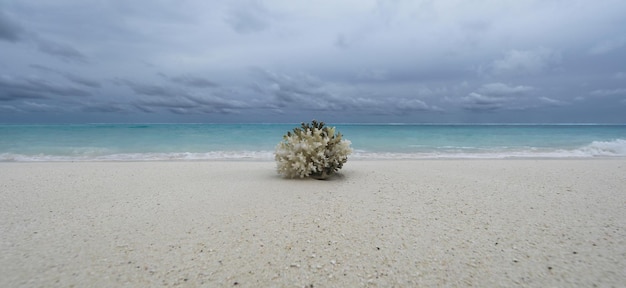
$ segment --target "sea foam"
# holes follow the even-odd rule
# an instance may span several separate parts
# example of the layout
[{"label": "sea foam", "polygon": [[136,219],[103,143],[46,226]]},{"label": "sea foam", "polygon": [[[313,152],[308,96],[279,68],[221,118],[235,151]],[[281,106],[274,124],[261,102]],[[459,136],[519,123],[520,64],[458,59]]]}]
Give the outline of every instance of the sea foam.
[{"label": "sea foam", "polygon": [[0,154],[0,162],[70,162],[74,161],[78,162],[91,161],[180,161],[222,160],[230,160],[234,161],[241,160],[249,160],[268,161],[273,159],[273,152],[269,151],[210,151],[212,152],[200,153],[179,152],[173,153],[123,153],[100,155],[48,155],[44,154],[30,155],[7,153]]},{"label": "sea foam", "polygon": [[582,153],[594,156],[626,156],[626,140],[622,139],[617,139],[612,141],[594,141],[590,144],[580,149]]},{"label": "sea foam", "polygon": [[[348,159],[355,160],[390,160],[413,159],[496,159],[519,158],[581,158],[604,157],[626,157],[626,139],[617,139],[612,141],[596,141],[578,148],[569,149],[555,148],[539,148],[535,147],[517,148],[467,149],[472,147],[459,147],[463,149],[452,149],[448,146],[442,149],[434,149],[430,151],[410,152],[378,152],[356,149]],[[68,155],[60,155],[38,154],[31,155],[8,153],[0,153],[0,162],[59,162],[82,161],[212,161],[274,161],[274,151],[255,151],[243,150],[241,151],[212,151],[201,153],[180,152],[170,153],[116,153],[96,155],[92,154]]]},{"label": "sea foam", "polygon": [[488,149],[478,149],[471,147],[454,147],[446,146],[441,149],[434,149],[431,151],[425,151],[413,153],[371,152],[361,150],[356,150],[350,158],[363,160],[374,159],[387,159],[391,160],[396,159],[495,159],[518,158],[580,158],[603,157],[626,157],[626,140],[622,139],[617,139],[612,141],[594,141],[590,144],[577,148],[570,149],[529,147],[523,148],[509,148],[505,147]]}]

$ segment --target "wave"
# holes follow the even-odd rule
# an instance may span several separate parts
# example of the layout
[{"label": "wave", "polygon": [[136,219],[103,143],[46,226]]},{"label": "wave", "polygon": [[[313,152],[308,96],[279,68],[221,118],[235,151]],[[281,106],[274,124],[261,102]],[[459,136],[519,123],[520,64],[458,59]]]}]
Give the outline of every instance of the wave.
[{"label": "wave", "polygon": [[579,150],[585,154],[595,156],[626,156],[626,140],[622,139],[617,139],[613,141],[595,141],[588,145]]},{"label": "wave", "polygon": [[[383,160],[416,159],[495,159],[518,158],[582,158],[605,157],[626,157],[626,139],[617,139],[610,141],[594,141],[587,145],[573,149],[553,148],[538,148],[534,147],[522,148],[496,148],[470,149],[473,147],[454,147],[459,149],[454,149],[450,146],[444,146],[430,151],[412,152],[387,152],[360,150],[355,150],[349,158],[355,160]],[[0,162],[60,162],[83,161],[200,161],[204,160],[249,161],[272,161],[274,157],[273,151],[251,151],[247,150],[237,151],[214,151],[201,153],[181,152],[155,153],[124,153],[106,154],[105,150],[99,150],[104,154],[92,153],[69,155],[59,155],[39,154],[31,155],[12,153],[0,153]]]},{"label": "wave", "polygon": [[[370,159],[475,159],[495,159],[518,158],[582,158],[605,157],[626,157],[626,140],[622,139],[617,139],[612,141],[594,141],[590,144],[574,149],[552,148],[543,148],[529,147],[524,149],[507,147],[490,149],[471,147],[465,147],[443,146],[438,149],[431,151],[415,153],[375,152],[370,152],[362,150],[353,152],[352,158],[365,160]],[[461,151],[472,151],[470,152],[459,152]]]}]

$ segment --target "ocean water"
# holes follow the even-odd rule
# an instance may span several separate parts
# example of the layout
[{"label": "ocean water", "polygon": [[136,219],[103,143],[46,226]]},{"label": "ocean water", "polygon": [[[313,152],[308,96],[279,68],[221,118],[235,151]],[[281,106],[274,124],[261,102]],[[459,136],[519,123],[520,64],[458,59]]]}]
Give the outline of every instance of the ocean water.
[{"label": "ocean water", "polygon": [[[0,125],[0,161],[156,161],[179,160],[241,160],[272,161],[275,146],[286,132],[300,125],[296,124],[86,124],[82,125]],[[351,142],[354,152],[348,159],[422,159],[445,158],[563,158],[626,157],[626,125],[424,125],[402,124],[331,124]]]}]

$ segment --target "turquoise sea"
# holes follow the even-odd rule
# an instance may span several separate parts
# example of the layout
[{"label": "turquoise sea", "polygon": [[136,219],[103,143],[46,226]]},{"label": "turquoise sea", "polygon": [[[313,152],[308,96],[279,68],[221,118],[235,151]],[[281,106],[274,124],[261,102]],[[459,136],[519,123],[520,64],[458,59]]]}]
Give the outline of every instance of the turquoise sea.
[{"label": "turquoise sea", "polygon": [[[0,161],[128,161],[181,160],[249,160],[272,161],[274,148],[285,133],[300,124],[84,124],[78,125],[0,125]],[[444,158],[577,158],[600,157],[626,157],[626,125],[493,125],[393,124],[330,124],[352,142],[353,153],[349,159],[421,159]]]}]

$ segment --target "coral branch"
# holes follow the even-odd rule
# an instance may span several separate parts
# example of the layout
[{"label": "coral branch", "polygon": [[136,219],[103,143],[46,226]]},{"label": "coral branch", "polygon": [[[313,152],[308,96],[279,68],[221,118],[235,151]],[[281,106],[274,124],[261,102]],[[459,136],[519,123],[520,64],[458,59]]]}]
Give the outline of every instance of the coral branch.
[{"label": "coral branch", "polygon": [[311,176],[315,178],[322,179],[329,177],[343,167],[343,164],[347,162],[347,156],[353,151],[350,147],[351,142],[342,138],[342,134],[336,132],[334,127],[327,127],[324,122],[318,122],[314,120],[310,123],[301,123],[301,127],[294,128],[293,133],[289,132],[283,136],[283,140],[277,145],[275,155],[278,173],[290,178],[298,177],[302,178]]}]

